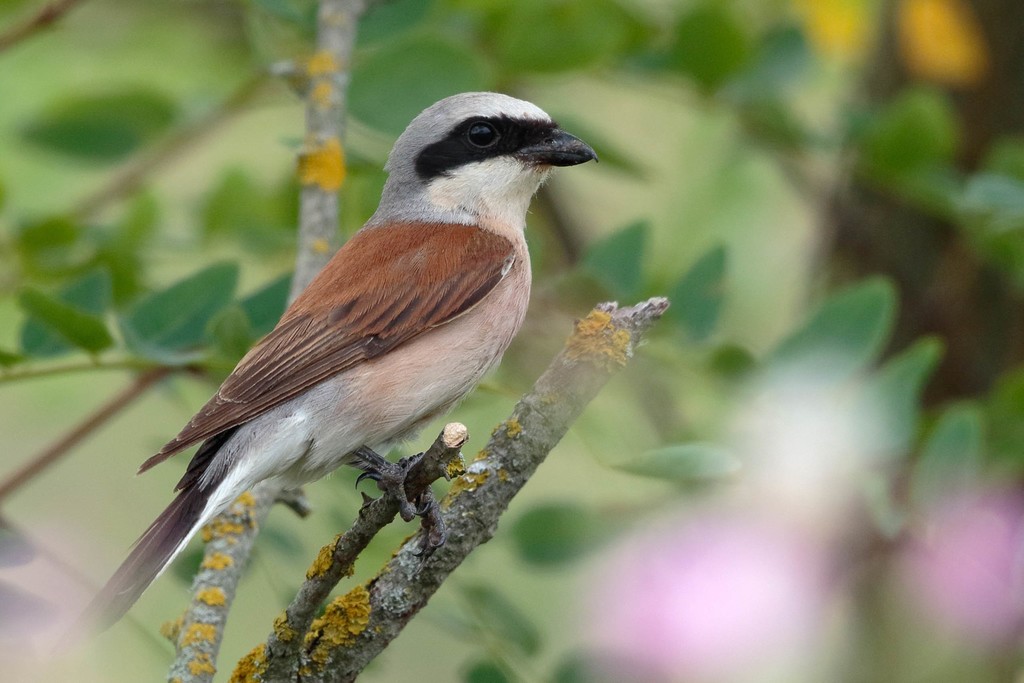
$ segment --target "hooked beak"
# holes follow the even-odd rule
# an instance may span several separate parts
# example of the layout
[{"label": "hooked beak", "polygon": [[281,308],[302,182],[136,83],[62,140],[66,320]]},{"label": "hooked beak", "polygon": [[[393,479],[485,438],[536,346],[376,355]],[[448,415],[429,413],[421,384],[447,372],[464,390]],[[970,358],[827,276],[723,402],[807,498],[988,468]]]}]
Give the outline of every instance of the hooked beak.
[{"label": "hooked beak", "polygon": [[524,162],[536,165],[546,165],[562,167],[578,165],[591,160],[597,160],[597,155],[591,147],[578,138],[560,129],[554,129],[540,142],[520,149],[515,155]]}]

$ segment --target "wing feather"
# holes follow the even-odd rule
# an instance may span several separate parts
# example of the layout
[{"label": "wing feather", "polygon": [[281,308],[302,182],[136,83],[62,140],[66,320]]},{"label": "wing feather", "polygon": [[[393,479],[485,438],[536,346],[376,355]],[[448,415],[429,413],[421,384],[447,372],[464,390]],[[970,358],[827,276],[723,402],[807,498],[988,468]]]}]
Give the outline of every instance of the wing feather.
[{"label": "wing feather", "polygon": [[515,250],[506,238],[470,225],[399,224],[367,228],[354,235],[284,314],[278,325],[241,360],[213,397],[170,442],[141,466],[142,472],[185,448],[249,421],[327,379],[363,361],[374,358],[431,329],[451,321],[481,301],[506,275]]}]

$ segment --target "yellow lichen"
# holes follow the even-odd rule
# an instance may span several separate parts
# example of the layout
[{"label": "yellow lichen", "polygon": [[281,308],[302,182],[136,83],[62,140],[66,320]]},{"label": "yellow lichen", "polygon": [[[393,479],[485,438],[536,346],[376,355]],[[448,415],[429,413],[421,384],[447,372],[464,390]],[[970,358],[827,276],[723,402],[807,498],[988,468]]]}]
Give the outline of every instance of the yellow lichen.
[{"label": "yellow lichen", "polygon": [[318,238],[313,240],[310,246],[312,250],[316,253],[321,254],[327,254],[330,250],[330,245],[326,239]]},{"label": "yellow lichen", "polygon": [[307,580],[323,575],[333,564],[333,557],[339,542],[342,536],[339,533],[333,540],[321,548],[315,560],[307,570],[306,575]]},{"label": "yellow lichen", "polygon": [[311,100],[315,106],[321,109],[326,109],[331,105],[334,91],[332,83],[328,80],[321,80],[315,84],[309,94]]},{"label": "yellow lichen", "polygon": [[215,539],[224,539],[232,544],[238,541],[236,537],[244,533],[246,528],[243,524],[236,522],[224,517],[217,517],[205,526],[202,530],[201,534],[203,541],[208,543]]},{"label": "yellow lichen", "polygon": [[624,366],[629,359],[631,336],[628,331],[617,327],[612,323],[611,315],[603,311],[593,310],[587,317],[577,323],[573,332],[566,343],[565,352],[570,360],[579,361],[583,360],[591,362],[605,369],[610,370]]},{"label": "yellow lichen", "polygon": [[239,661],[230,679],[230,683],[254,683],[261,680],[266,668],[266,652],[264,644],[259,644]]},{"label": "yellow lichen", "polygon": [[451,480],[464,474],[466,470],[465,462],[460,453],[447,462],[445,467],[446,479]]},{"label": "yellow lichen", "polygon": [[279,640],[283,642],[289,642],[293,640],[297,634],[296,630],[289,624],[288,618],[286,613],[282,613],[273,621],[273,630]]},{"label": "yellow lichen", "polygon": [[179,634],[184,622],[184,613],[183,615],[174,620],[165,622],[160,626],[159,631],[160,635],[173,643],[177,642]]},{"label": "yellow lichen", "polygon": [[310,57],[306,63],[306,71],[310,78],[314,78],[331,74],[338,71],[338,65],[333,55],[329,52],[325,50],[316,53]]},{"label": "yellow lichen", "polygon": [[233,505],[238,506],[247,510],[251,509],[256,506],[256,501],[251,492],[247,491],[241,494],[234,502]]},{"label": "yellow lichen", "polygon": [[505,431],[507,436],[512,439],[517,438],[523,431],[522,424],[514,417],[508,419],[505,423]]},{"label": "yellow lichen", "polygon": [[344,155],[340,142],[335,136],[318,145],[312,146],[298,157],[298,174],[301,183],[306,186],[314,185],[325,191],[336,191],[342,186],[346,173]]},{"label": "yellow lichen", "polygon": [[196,596],[196,599],[205,604],[211,606],[222,606],[226,604],[226,596],[222,588],[216,587],[212,587],[201,590]]},{"label": "yellow lichen", "polygon": [[200,565],[202,569],[206,569],[219,571],[231,567],[234,562],[232,557],[223,553],[216,552],[205,557]]},{"label": "yellow lichen", "polygon": [[451,487],[447,498],[451,498],[467,491],[473,491],[485,482],[490,477],[490,470],[484,470],[472,472],[468,472],[455,479]]},{"label": "yellow lichen", "polygon": [[323,615],[314,621],[306,635],[305,643],[310,652],[310,659],[321,668],[326,664],[332,650],[352,643],[368,626],[371,612],[370,595],[364,584],[355,588],[345,595],[335,598],[327,607]]},{"label": "yellow lichen", "polygon": [[198,653],[195,658],[188,662],[188,669],[193,676],[198,676],[202,674],[209,674],[211,675],[216,673],[216,668],[213,663],[211,655],[207,653]]},{"label": "yellow lichen", "polygon": [[211,643],[215,641],[217,636],[217,631],[215,626],[211,624],[194,623],[186,628],[181,640],[181,644],[185,646],[202,642]]}]

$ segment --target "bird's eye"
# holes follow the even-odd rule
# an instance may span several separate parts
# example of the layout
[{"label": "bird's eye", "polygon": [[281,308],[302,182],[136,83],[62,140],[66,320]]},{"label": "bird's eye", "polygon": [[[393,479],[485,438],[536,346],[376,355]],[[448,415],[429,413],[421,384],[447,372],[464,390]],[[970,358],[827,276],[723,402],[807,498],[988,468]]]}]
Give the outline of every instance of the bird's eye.
[{"label": "bird's eye", "polygon": [[500,136],[495,127],[489,123],[481,121],[471,124],[467,132],[467,139],[471,145],[480,148],[488,148],[494,145],[498,140]]}]

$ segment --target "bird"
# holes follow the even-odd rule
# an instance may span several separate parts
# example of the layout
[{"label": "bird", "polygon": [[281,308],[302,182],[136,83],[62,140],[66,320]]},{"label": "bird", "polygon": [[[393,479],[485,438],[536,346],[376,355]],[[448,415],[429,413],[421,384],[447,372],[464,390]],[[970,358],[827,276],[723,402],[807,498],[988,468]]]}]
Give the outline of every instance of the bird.
[{"label": "bird", "polygon": [[175,498],[135,542],[128,556],[82,614],[91,627],[101,631],[119,620],[205,524],[255,484],[269,479],[288,490],[316,480],[345,464],[356,464],[381,480],[387,459],[368,464],[363,457],[413,438],[424,425],[454,408],[499,361],[523,322],[530,297],[531,265],[525,237],[526,215],[532,198],[554,167],[568,167],[598,159],[592,147],[564,130],[537,105],[501,93],[473,92],[449,96],[421,111],[396,140],[384,166],[387,176],[377,209],[284,312],[276,327],[245,355],[215,393],[173,439],[140,466],[140,474],[192,445],[200,444],[175,488]]}]

